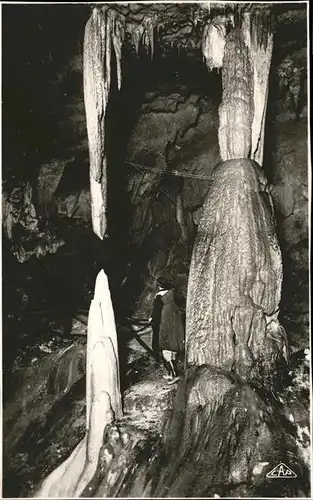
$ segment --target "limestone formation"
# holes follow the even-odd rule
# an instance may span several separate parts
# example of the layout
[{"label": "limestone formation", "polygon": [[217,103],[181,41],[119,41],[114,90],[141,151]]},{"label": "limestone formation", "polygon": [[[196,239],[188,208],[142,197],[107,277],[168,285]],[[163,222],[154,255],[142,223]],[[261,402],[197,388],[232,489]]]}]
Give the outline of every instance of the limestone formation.
[{"label": "limestone formation", "polygon": [[[213,172],[206,200],[203,207],[190,268],[187,307],[187,364],[192,365],[209,365],[237,372],[243,378],[249,378],[254,367],[270,373],[275,359],[282,355],[287,355],[287,341],[285,333],[278,320],[282,280],[282,258],[276,234],[276,227],[272,201],[265,176],[260,167],[263,158],[264,118],[266,110],[268,78],[272,49],[271,27],[262,29],[268,12],[257,12],[252,22],[249,11],[243,14],[243,26],[232,30],[227,36],[224,52],[222,77],[223,89],[222,102],[219,109],[219,144],[222,161]],[[257,158],[258,163],[248,158]]]},{"label": "limestone formation", "polygon": [[251,149],[251,129],[254,115],[253,94],[253,76],[250,55],[247,47],[244,41],[241,29],[233,29],[226,38],[226,43],[224,52],[222,78],[223,90],[222,102],[219,109],[219,143],[221,159],[225,160],[243,158],[249,157]]},{"label": "limestone formation", "polygon": [[112,11],[101,13],[95,7],[85,29],[84,46],[84,95],[90,159],[90,181],[93,229],[97,236],[102,240],[106,231],[106,207],[107,187],[106,183],[107,171],[105,121],[111,82],[111,52],[112,44],[116,55],[118,84],[119,89],[121,84],[121,49],[124,31],[121,26],[121,22]]},{"label": "limestone formation", "polygon": [[269,196],[266,190],[266,179],[259,166],[249,159],[224,161],[216,167],[212,174],[211,185],[204,205],[194,249],[190,271],[187,310],[187,340],[188,362],[196,365],[207,364],[230,370],[236,366],[243,375],[262,354],[267,355],[267,327],[271,319],[277,320],[282,280],[282,267],[281,256],[275,232],[275,224]]},{"label": "limestone formation", "polygon": [[[101,270],[98,275],[96,281],[94,298],[91,303],[88,320],[87,362],[87,376],[86,401],[87,413],[87,428],[89,427],[90,419],[90,414],[93,398],[97,398],[104,390],[110,395],[111,405],[116,419],[122,418],[122,410],[120,388],[118,347],[115,322],[114,313],[111,301],[108,279],[103,270]],[[107,362],[103,361],[107,358]]]},{"label": "limestone formation", "polygon": [[88,322],[87,347],[87,377],[86,392],[87,421],[85,437],[79,443],[69,457],[46,478],[34,494],[35,498],[48,497],[57,497],[70,498],[80,496],[87,487],[96,472],[105,429],[111,423],[122,416],[119,375],[118,352],[114,315],[110,297],[107,278],[104,272],[100,271],[97,277],[95,289],[95,294],[90,307]]},{"label": "limestone formation", "polygon": [[243,15],[242,29],[246,44],[249,49],[253,68],[253,89],[254,113],[252,126],[251,149],[250,158],[255,160],[261,167],[263,163],[264,145],[265,124],[268,96],[269,74],[271,63],[273,47],[273,34],[270,29],[264,33],[265,40],[260,44],[255,33],[257,29],[252,29],[252,22],[250,12],[245,12]]},{"label": "limestone formation", "polygon": [[226,31],[226,27],[227,17],[220,16],[216,16],[213,22],[208,22],[205,26],[203,32],[202,43],[201,47],[203,55],[205,59],[208,69],[211,70],[214,68],[221,68],[223,65],[223,60],[225,45]]}]

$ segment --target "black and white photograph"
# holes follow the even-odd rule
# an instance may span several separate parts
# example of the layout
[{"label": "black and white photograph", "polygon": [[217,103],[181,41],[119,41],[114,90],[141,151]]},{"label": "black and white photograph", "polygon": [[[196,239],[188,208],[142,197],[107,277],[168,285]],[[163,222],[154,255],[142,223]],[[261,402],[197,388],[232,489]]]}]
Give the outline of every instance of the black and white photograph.
[{"label": "black and white photograph", "polygon": [[311,50],[310,2],[174,1],[134,2],[1,2],[1,174],[2,178],[1,289],[1,498],[178,498],[312,498],[312,393],[310,277],[311,223],[310,58]]}]

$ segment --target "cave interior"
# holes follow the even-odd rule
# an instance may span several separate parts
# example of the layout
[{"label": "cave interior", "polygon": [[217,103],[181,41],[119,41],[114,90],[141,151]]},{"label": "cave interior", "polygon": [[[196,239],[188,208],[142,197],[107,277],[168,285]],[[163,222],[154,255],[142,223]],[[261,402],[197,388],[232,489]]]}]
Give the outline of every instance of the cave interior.
[{"label": "cave interior", "polygon": [[[98,8],[122,17],[127,21],[121,53],[112,49],[108,100],[104,118],[107,191],[105,232],[100,239],[93,229],[89,174],[90,154],[86,124],[83,71],[84,33],[94,5],[23,4],[2,6],[2,200],[3,360],[4,497],[32,496],[33,489],[65,459],[85,433],[85,369],[88,314],[97,275],[102,268],[108,278],[118,338],[122,397],[125,423],[145,433],[145,448],[160,435],[177,386],[168,387],[162,378],[163,368],[151,351],[152,332],[149,323],[160,276],[177,292],[185,310],[190,262],[213,169],[221,160],[218,135],[219,109],[223,93],[221,68],[211,68],[202,46],[205,24],[218,16],[227,18],[231,29],[240,26],[241,4],[201,3],[144,4],[135,2],[104,4]],[[309,428],[309,372],[305,355],[309,347],[308,162],[308,81],[307,3],[269,3],[275,24],[266,113],[263,166],[271,191],[283,264],[283,276],[279,320],[287,333],[290,355],[289,365],[276,374],[275,401],[283,394],[284,403],[274,408],[282,422],[300,429]],[[258,494],[282,496],[291,489],[247,484],[233,480],[193,491],[199,494],[217,493],[222,496]],[[157,496],[191,491],[189,483],[179,485],[156,469],[151,475],[162,477],[167,487],[146,480],[140,490],[141,476],[136,477],[138,494]],[[92,492],[92,496],[134,496],[134,489],[111,490],[99,480]],[[302,464],[299,484],[290,487],[295,496],[308,496],[309,480]],[[298,443],[303,464],[308,458],[308,436],[302,433]],[[267,403],[273,395],[256,380],[254,390]],[[262,5],[251,3],[249,9],[261,17]],[[205,450],[206,464],[214,459]]]}]

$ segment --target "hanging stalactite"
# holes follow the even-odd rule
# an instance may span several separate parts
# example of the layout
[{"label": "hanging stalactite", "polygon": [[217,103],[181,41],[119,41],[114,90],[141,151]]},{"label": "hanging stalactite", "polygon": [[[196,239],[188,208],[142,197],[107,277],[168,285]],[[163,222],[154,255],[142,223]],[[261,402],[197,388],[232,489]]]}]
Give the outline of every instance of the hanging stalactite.
[{"label": "hanging stalactite", "polygon": [[107,228],[106,215],[107,193],[107,166],[105,136],[105,121],[111,83],[111,51],[113,46],[116,58],[118,89],[120,89],[122,80],[121,61],[121,54],[125,31],[122,17],[115,12],[106,8],[101,11],[95,7],[85,29],[84,46],[84,94],[90,161],[90,180],[92,215],[93,230],[98,237],[103,239]]},{"label": "hanging stalactite", "polygon": [[92,219],[93,229],[99,238],[103,239],[106,229],[106,167],[105,144],[105,115],[109,92],[108,81],[109,77],[107,65],[105,70],[104,64],[107,59],[107,32],[105,18],[98,9],[94,9],[85,29],[84,46],[84,95],[90,162],[90,181],[91,197]]},{"label": "hanging stalactite", "polygon": [[137,25],[132,23],[128,25],[128,30],[131,36],[131,38],[137,54],[139,53],[139,49],[140,43],[142,39],[144,31],[144,27],[141,24]]},{"label": "hanging stalactite", "polygon": [[[111,82],[112,46],[115,53],[118,89],[121,89],[122,77],[122,46],[124,41],[126,26],[126,19],[122,14],[106,6],[100,10],[95,7],[85,29],[84,48],[84,93],[90,160],[90,180],[92,219],[93,230],[101,240],[105,236],[107,225],[106,217],[107,199],[107,170],[105,122],[107,106],[110,92]],[[150,51],[152,59],[154,52],[154,29],[156,22],[156,16],[146,16],[138,25],[130,23],[127,28],[131,35],[137,54],[140,42]]]},{"label": "hanging stalactite", "polygon": [[271,14],[268,10],[261,9],[252,13],[248,12],[243,12],[242,29],[243,35],[250,54],[253,70],[253,87],[254,113],[251,136],[251,152],[250,157],[262,166],[264,149],[265,120],[268,96],[269,75],[273,46],[273,36]]},{"label": "hanging stalactite", "polygon": [[90,163],[91,174],[95,181],[100,182],[102,173],[104,150],[104,124],[102,118],[104,115],[107,102],[108,90],[105,84],[107,75],[104,72],[104,68],[106,40],[106,31],[105,20],[98,10],[94,9],[90,18],[86,24],[84,42],[84,95],[87,125],[87,129],[89,145]]},{"label": "hanging stalactite", "polygon": [[122,55],[122,46],[124,41],[125,35],[125,21],[122,17],[117,15],[115,11],[110,11],[112,16],[113,24],[111,33],[114,50],[115,54],[117,71],[117,80],[118,88],[120,91],[122,80],[122,69],[121,65]]},{"label": "hanging stalactite", "polygon": [[206,24],[204,28],[201,45],[202,53],[207,66],[210,71],[214,68],[221,68],[223,64],[223,60],[227,27],[228,22],[234,27],[234,18],[232,14],[229,15],[221,15],[217,16],[211,21]]},{"label": "hanging stalactite", "polygon": [[222,67],[223,58],[225,45],[225,39],[226,33],[225,26],[221,24],[208,23],[204,29],[201,47],[204,58],[207,66],[209,70]]},{"label": "hanging stalactite", "polygon": [[251,130],[254,113],[253,108],[253,77],[251,61],[248,49],[244,41],[242,33],[240,29],[234,29],[227,35],[223,61],[223,72],[222,76],[223,92],[222,102],[219,109],[219,118],[220,122],[219,131],[219,140],[220,152],[222,160],[241,158],[248,158],[251,150]]},{"label": "hanging stalactite", "polygon": [[137,54],[139,53],[139,47],[141,43],[145,47],[147,52],[151,51],[150,52],[152,60],[154,53],[154,33],[155,27],[158,27],[157,20],[157,16],[145,16],[140,23],[129,22],[127,25],[127,30],[130,35]]},{"label": "hanging stalactite", "polygon": [[150,48],[151,59],[152,59],[154,54],[154,32],[155,20],[151,17],[146,17],[144,20],[144,24],[145,28],[143,40],[148,52]]}]

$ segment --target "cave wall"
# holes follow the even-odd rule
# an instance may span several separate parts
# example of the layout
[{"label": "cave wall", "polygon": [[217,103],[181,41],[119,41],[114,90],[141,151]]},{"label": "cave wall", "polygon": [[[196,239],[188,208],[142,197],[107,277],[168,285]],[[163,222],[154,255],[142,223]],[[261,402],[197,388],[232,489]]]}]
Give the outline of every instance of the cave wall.
[{"label": "cave wall", "polygon": [[276,134],[276,144],[272,172],[272,191],[275,207],[278,230],[278,234],[283,256],[284,276],[282,295],[282,312],[287,330],[293,333],[290,337],[291,344],[298,345],[302,348],[306,346],[309,333],[309,314],[308,303],[309,293],[308,210],[308,162],[307,121],[305,117],[296,122],[290,120],[277,123],[275,128]]},{"label": "cave wall", "polygon": [[[174,197],[169,188],[173,177],[165,173],[160,184],[161,171],[171,171],[186,172],[188,177],[180,178],[180,189],[190,241],[193,242],[202,206],[209,184],[210,173],[219,160],[217,141],[217,109],[207,98],[191,94],[185,101],[178,104],[175,113],[165,110],[173,104],[174,97],[178,103],[182,98],[182,94],[176,95],[156,95],[153,100],[143,105],[141,114],[130,141],[128,157],[134,162],[159,171],[150,173],[145,170],[134,172],[130,178],[129,187],[132,199],[133,211],[133,224],[130,229],[130,238],[140,249],[140,243],[147,238],[152,229],[159,232],[160,241],[162,224],[168,221],[172,221],[175,216]],[[283,248],[285,273],[284,296],[288,297],[289,313],[302,324],[296,326],[302,333],[306,343],[308,330],[307,302],[308,292],[308,199],[307,190],[308,174],[307,151],[307,120],[305,114],[300,119],[277,117],[269,129],[275,136],[275,143],[271,142],[268,147],[274,146],[268,174],[272,186],[271,190],[274,201],[280,242]],[[158,206],[158,220],[154,219],[153,210],[156,206],[156,201],[153,197],[158,185],[164,187],[168,194],[159,193],[158,198],[165,197],[161,211]],[[162,273],[162,264],[152,271],[156,274]],[[177,134],[175,124],[180,121],[181,131]],[[290,300],[290,292],[296,299],[291,307]],[[169,121],[174,124],[169,133],[167,125]],[[299,281],[306,284],[300,293]],[[197,120],[193,121],[196,107]],[[156,253],[161,253],[154,245]],[[148,266],[142,260],[142,266]],[[181,123],[182,116],[186,122]],[[178,178],[175,183],[179,186]]]}]

